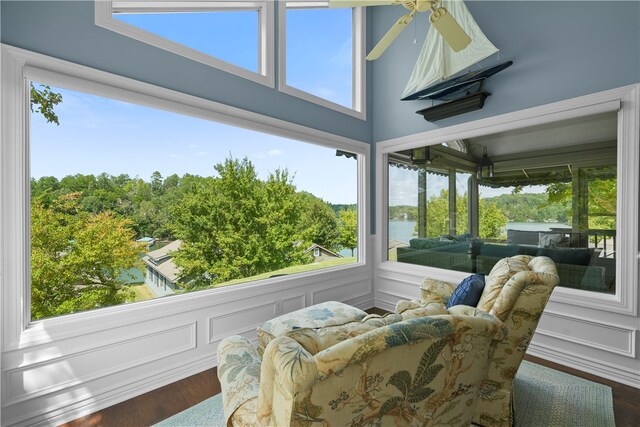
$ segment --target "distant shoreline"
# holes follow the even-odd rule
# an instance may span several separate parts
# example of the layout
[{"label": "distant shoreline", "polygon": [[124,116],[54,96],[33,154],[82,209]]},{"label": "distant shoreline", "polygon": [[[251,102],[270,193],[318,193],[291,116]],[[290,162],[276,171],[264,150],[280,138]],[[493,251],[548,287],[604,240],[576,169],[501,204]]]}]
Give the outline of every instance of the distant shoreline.
[{"label": "distant shoreline", "polygon": [[[408,243],[411,239],[416,237],[414,233],[416,221],[402,220],[389,220],[389,240],[397,240]],[[571,228],[569,225],[556,222],[508,222],[504,229],[506,234],[506,229],[513,229],[527,231],[549,231],[553,228]]]}]

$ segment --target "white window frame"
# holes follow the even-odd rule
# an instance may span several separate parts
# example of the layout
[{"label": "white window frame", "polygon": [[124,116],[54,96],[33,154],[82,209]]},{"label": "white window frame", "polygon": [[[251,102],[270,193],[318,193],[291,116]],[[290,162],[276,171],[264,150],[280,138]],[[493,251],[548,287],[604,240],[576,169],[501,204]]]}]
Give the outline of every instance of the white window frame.
[{"label": "white window frame", "polygon": [[[95,21],[96,25],[139,41],[168,51],[272,88],[275,88],[274,67],[274,2],[269,0],[256,0],[252,1],[240,0],[203,0],[183,1],[161,0],[118,1],[108,0],[95,0]],[[252,71],[142,29],[124,22],[113,17],[113,13],[124,12],[136,13],[186,12],[246,11],[255,9],[259,14],[259,34],[258,72]]]},{"label": "white window frame", "polygon": [[[221,301],[238,301],[279,291],[286,287],[290,289],[303,288],[317,282],[319,276],[328,279],[354,273],[370,274],[369,243],[369,205],[370,201],[369,176],[369,144],[189,95],[3,44],[1,77],[2,91],[1,107],[2,121],[0,153],[0,272],[0,306],[2,310],[2,351],[7,351],[27,348],[102,330],[158,318],[159,310],[166,314],[187,313],[196,307],[217,304]],[[358,262],[289,276],[254,281],[232,286],[104,308],[36,321],[30,320],[30,168],[28,140],[29,110],[29,81],[34,81],[222,123],[335,149],[345,150],[357,154],[358,251]]]},{"label": "white window frame", "polygon": [[570,288],[556,287],[549,301],[628,315],[638,316],[638,278],[640,255],[638,218],[640,213],[638,198],[640,187],[640,89],[640,84],[610,90],[503,115],[380,142],[376,145],[377,204],[376,208],[377,226],[380,238],[376,240],[376,268],[390,274],[411,272],[424,277],[428,275],[437,279],[459,281],[466,273],[387,261],[388,233],[387,223],[389,194],[388,153],[451,141],[481,136],[579,117],[608,112],[618,111],[617,142],[617,175],[618,191],[617,195],[616,268],[616,295],[605,294]]},{"label": "white window frame", "polygon": [[339,112],[344,113],[362,120],[366,120],[366,62],[365,58],[366,44],[366,7],[359,7],[353,8],[352,33],[353,48],[352,53],[352,108],[346,107],[300,89],[287,85],[286,72],[286,13],[287,5],[291,8],[300,8],[315,9],[328,7],[328,1],[307,0],[287,1],[278,1],[278,87],[281,92],[288,94]]}]

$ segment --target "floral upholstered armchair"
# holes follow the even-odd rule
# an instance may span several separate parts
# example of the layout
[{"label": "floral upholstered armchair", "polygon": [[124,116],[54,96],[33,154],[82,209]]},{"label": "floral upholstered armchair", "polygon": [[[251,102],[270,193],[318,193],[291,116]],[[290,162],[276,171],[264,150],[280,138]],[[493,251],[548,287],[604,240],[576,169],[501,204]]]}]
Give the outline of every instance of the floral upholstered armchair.
[{"label": "floral upholstered armchair", "polygon": [[[549,258],[521,255],[499,260],[485,279],[485,287],[477,308],[493,315],[503,321],[508,331],[507,338],[498,344],[491,360],[489,371],[480,391],[480,397],[473,422],[482,426],[511,426],[513,421],[513,402],[512,391],[513,381],[535,331],[542,313],[553,290],[559,281],[554,262]],[[400,301],[396,307],[396,312],[401,313],[440,303],[446,305],[457,284],[429,279],[425,279],[421,286],[422,300]]]},{"label": "floral upholstered armchair", "polygon": [[486,375],[490,358],[497,342],[505,337],[505,326],[493,316],[471,307],[460,306],[451,308],[447,314],[415,317],[415,310],[399,315],[371,318],[342,325],[334,325],[332,333],[293,330],[269,340],[262,358],[247,338],[235,336],[224,339],[218,347],[218,374],[221,384],[227,425],[252,426],[259,425],[282,426],[349,426],[382,425],[468,426],[473,416],[480,386]]}]

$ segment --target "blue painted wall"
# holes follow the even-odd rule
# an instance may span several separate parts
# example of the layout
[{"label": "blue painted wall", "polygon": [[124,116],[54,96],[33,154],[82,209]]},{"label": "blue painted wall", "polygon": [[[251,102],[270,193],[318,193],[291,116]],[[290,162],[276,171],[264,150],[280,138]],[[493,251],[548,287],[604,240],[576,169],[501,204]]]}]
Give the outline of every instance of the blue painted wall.
[{"label": "blue painted wall", "polygon": [[145,44],[96,26],[94,22],[94,1],[7,1],[2,3],[2,43],[30,50],[185,93],[299,124],[367,142],[371,141],[371,126],[366,122],[279,92],[267,87]]},{"label": "blue painted wall", "polygon": [[[487,80],[485,87],[492,95],[487,99],[484,109],[432,123],[426,121],[414,111],[431,106],[431,101],[399,101],[401,95],[413,68],[428,28],[425,14],[418,15],[417,25],[411,24],[381,58],[373,63],[373,141],[379,141],[492,116],[640,82],[640,1],[615,2],[537,1],[467,1],[466,5],[485,34],[500,50],[500,61],[513,60],[515,65]],[[401,6],[372,7],[372,37],[376,42],[405,10]],[[497,63],[496,57],[490,57],[483,64]],[[413,45],[414,33],[419,43]]]}]

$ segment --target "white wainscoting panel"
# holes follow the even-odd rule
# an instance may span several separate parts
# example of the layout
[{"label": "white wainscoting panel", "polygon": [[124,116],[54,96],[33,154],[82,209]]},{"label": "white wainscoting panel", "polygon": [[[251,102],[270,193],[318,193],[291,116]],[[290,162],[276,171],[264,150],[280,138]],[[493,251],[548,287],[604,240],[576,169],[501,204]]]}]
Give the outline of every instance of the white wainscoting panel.
[{"label": "white wainscoting panel", "polygon": [[558,312],[545,311],[536,330],[536,334],[543,335],[604,351],[618,354],[635,359],[636,351],[636,335],[637,329],[602,321],[597,322],[583,317],[568,316]]},{"label": "white wainscoting panel", "polygon": [[[2,393],[6,400],[2,413],[2,425],[28,426],[57,425],[86,415],[212,367],[217,365],[216,348],[221,339],[232,334],[240,334],[252,340],[256,338],[255,329],[258,324],[276,316],[276,310],[287,313],[318,302],[333,300],[349,303],[356,301],[361,308],[371,308],[374,302],[370,268],[364,265],[329,271],[295,280],[290,276],[282,279],[282,284],[272,283],[264,287],[262,294],[253,289],[223,290],[216,299],[216,293],[204,292],[192,309],[146,320],[142,318],[129,324],[59,340],[6,352],[3,356]],[[178,305],[181,297],[172,297]]]},{"label": "white wainscoting panel", "polygon": [[[86,350],[34,363],[26,363],[16,368],[5,370],[7,385],[13,392],[6,404],[12,404],[60,390],[70,386],[111,375],[116,372],[149,364],[154,361],[165,359],[170,356],[196,348],[196,322],[191,322],[153,333],[141,335],[126,340],[99,346]],[[96,360],[105,359],[110,360],[108,365],[96,366]]]},{"label": "white wainscoting panel", "polygon": [[[256,325],[273,318],[274,316],[283,314],[300,309],[305,307],[305,294],[283,300],[276,298],[262,298],[260,304],[246,306],[234,311],[229,312],[209,318],[209,343],[218,343],[224,338],[231,335],[243,335],[253,333],[252,340],[255,336]],[[276,313],[275,308],[276,304],[287,308],[280,313]]]},{"label": "white wainscoting panel", "polygon": [[373,292],[372,285],[372,281],[369,277],[365,279],[356,281],[351,283],[328,287],[317,291],[312,291],[311,296],[312,305],[328,301],[346,301],[360,297],[370,296]]}]

